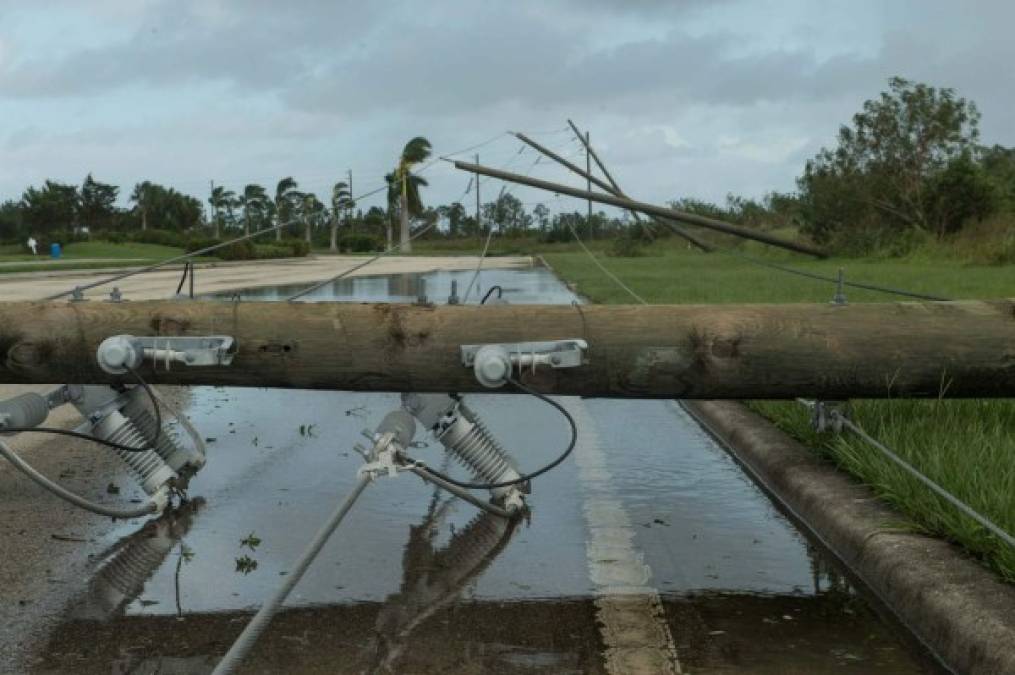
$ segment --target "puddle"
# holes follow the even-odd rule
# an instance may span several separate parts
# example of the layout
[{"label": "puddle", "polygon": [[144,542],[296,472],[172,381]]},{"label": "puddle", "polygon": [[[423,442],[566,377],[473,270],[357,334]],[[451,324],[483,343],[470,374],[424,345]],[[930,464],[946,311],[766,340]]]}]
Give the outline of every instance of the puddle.
[{"label": "puddle", "polygon": [[[258,672],[582,672],[604,672],[595,594],[604,588],[589,578],[587,486],[573,459],[533,482],[530,518],[512,527],[434,489],[411,474],[377,480],[368,488],[289,599],[251,658]],[[209,442],[207,467],[191,482],[194,505],[148,524],[124,523],[117,531],[85,594],[73,601],[38,663],[38,672],[209,672],[253,611],[273,591],[320,524],[352,486],[362,460],[352,449],[362,428],[372,428],[399,403],[398,395],[194,387],[186,413]],[[566,399],[566,405],[580,408],[606,459],[599,466],[631,531],[632,548],[649,573],[646,585],[658,591],[667,629],[684,667],[699,672],[924,672],[926,663],[911,652],[675,402]],[[466,398],[523,468],[534,469],[558,454],[570,436],[558,412],[532,397],[490,394]],[[307,297],[311,300],[414,301],[423,282],[430,300],[444,303],[455,280],[462,295],[472,272],[344,279]],[[575,298],[548,270],[484,270],[478,285],[482,294],[499,284],[510,303],[569,303]],[[243,292],[242,299],[278,300],[303,288],[296,286]],[[442,466],[443,453],[433,442],[412,452],[434,466]]]}]

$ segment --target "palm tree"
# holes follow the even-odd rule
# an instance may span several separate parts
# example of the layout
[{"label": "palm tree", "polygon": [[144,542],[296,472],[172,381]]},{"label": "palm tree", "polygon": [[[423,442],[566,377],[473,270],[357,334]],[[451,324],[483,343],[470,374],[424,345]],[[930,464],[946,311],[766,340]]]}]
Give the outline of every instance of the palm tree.
[{"label": "palm tree", "polygon": [[298,194],[297,190],[298,184],[291,176],[282,179],[277,184],[274,202],[275,212],[278,219],[276,233],[276,241],[281,240],[283,228],[281,226],[287,224],[289,220],[296,195]]},{"label": "palm tree", "polygon": [[400,243],[402,252],[411,252],[409,222],[411,217],[419,216],[423,209],[419,193],[419,187],[429,185],[424,179],[411,173],[411,169],[416,165],[426,160],[431,155],[431,143],[423,137],[415,137],[405,145],[394,172],[385,177],[388,182],[389,214],[393,203],[392,188],[397,189],[400,219]]},{"label": "palm tree", "polygon": [[239,200],[243,208],[244,235],[250,235],[250,227],[251,215],[259,216],[263,215],[264,209],[264,204],[267,199],[266,191],[262,186],[255,184],[247,184]]},{"label": "palm tree", "polygon": [[232,205],[235,194],[232,190],[227,190],[221,186],[213,188],[210,196],[209,201],[213,211],[214,229],[214,237],[219,239],[221,222],[220,210],[225,207],[231,213]]},{"label": "palm tree", "polygon": [[322,215],[327,213],[325,206],[318,200],[315,194],[311,193],[306,193],[302,195],[301,204],[301,213],[305,226],[305,240],[308,244],[312,243],[312,232],[313,228],[321,219]]},{"label": "palm tree", "polygon": [[347,183],[340,181],[333,186],[332,193],[332,207],[330,241],[330,250],[333,252],[337,251],[337,228],[341,213],[345,213],[348,220],[353,204],[352,196]]},{"label": "palm tree", "polygon": [[144,181],[135,185],[133,192],[130,198],[130,200],[136,203],[141,215],[141,230],[145,232],[147,225],[147,209],[149,205],[152,187],[151,181]]}]

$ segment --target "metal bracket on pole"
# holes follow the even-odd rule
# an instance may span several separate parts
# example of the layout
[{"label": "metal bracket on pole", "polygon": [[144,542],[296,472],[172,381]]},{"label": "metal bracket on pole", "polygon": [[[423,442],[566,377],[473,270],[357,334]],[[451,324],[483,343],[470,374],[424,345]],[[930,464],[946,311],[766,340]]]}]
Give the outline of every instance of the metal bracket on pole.
[{"label": "metal bracket on pole", "polygon": [[839,433],[843,430],[843,420],[846,416],[846,411],[848,407],[848,402],[820,401],[815,401],[812,407],[811,427],[818,433],[832,432]]},{"label": "metal bracket on pole", "polygon": [[847,305],[848,303],[844,290],[844,270],[839,267],[837,278],[836,292],[832,299],[831,304],[839,306]]},{"label": "metal bracket on pole", "polygon": [[478,381],[485,386],[492,388],[500,387],[504,384],[514,368],[521,370],[530,365],[534,373],[538,365],[544,365],[557,369],[578,367],[586,363],[585,354],[588,348],[587,342],[582,339],[567,339],[555,341],[529,342],[498,344],[472,345],[462,345],[460,349],[463,366],[473,367]]},{"label": "metal bracket on pole", "polygon": [[138,367],[145,358],[151,358],[156,364],[163,363],[168,370],[171,363],[179,363],[189,366],[207,366],[230,365],[236,351],[235,340],[230,336],[200,336],[138,337],[127,335],[118,335],[106,339],[99,346],[97,353],[98,364],[105,372],[113,374],[123,374],[129,369]]}]

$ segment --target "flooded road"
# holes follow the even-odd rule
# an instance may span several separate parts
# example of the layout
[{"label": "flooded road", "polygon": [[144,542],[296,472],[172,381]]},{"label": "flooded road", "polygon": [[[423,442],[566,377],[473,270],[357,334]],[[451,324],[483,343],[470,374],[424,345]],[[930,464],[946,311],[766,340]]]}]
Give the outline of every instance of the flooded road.
[{"label": "flooded road", "polygon": [[[532,482],[531,516],[516,525],[491,517],[408,474],[376,480],[365,492],[259,642],[242,672],[406,672],[585,673],[590,672],[917,673],[929,667],[920,654],[912,652],[704,432],[672,401],[592,400],[567,397],[559,399],[580,426],[574,457]],[[38,673],[207,673],[276,585],[323,521],[353,485],[362,460],[351,447],[399,403],[398,395],[195,387],[185,412],[208,441],[208,464],[191,483],[192,503],[151,523],[125,522],[108,536],[106,555],[96,560],[87,590],[75,596],[35,663]],[[532,470],[556,456],[571,436],[560,413],[534,397],[490,394],[466,398],[524,469]],[[464,294],[471,271],[346,279],[313,294],[308,300],[414,301],[423,279],[430,301],[445,303],[453,280]],[[575,298],[548,270],[484,270],[469,303],[499,284],[511,303],[568,303]],[[449,471],[440,445],[420,431],[412,454]],[[244,293],[242,299],[282,299],[300,289],[296,286]]]}]

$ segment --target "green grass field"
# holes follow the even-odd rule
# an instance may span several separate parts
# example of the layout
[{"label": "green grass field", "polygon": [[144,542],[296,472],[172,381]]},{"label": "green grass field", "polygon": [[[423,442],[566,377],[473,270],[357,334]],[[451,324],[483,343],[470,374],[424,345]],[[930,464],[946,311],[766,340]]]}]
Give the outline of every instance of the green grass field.
[{"label": "green grass field", "polygon": [[158,261],[181,254],[183,250],[179,248],[145,243],[126,243],[118,244],[102,241],[71,243],[64,248],[61,261],[51,260],[48,253],[35,256],[23,253],[20,246],[10,245],[0,247],[0,273],[36,271],[88,269],[115,267],[119,265],[140,265]]},{"label": "green grass field", "polygon": [[[1015,534],[1015,400],[891,401],[853,401],[853,419],[870,434],[892,448],[927,475],[1007,531]],[[886,523],[886,527],[903,527],[935,534],[960,544],[1009,582],[1015,583],[1015,552],[885,459],[879,452],[852,435],[818,435],[809,428],[809,412],[796,402],[751,402],[752,406],[794,436],[864,482],[909,518],[907,523]],[[597,253],[599,261],[649,303],[826,302],[832,298],[834,286],[751,265],[728,255],[703,254],[668,243],[658,246],[655,255],[621,259]],[[843,267],[847,278],[954,298],[997,298],[1015,296],[1015,266],[977,266],[957,262],[922,260],[863,260],[849,259],[816,261],[774,254],[765,259],[832,276]],[[598,303],[632,303],[631,297],[597,269],[584,253],[549,250],[543,256],[564,279],[575,284],[578,292]],[[879,293],[846,289],[849,302],[890,301],[895,298]]]}]

